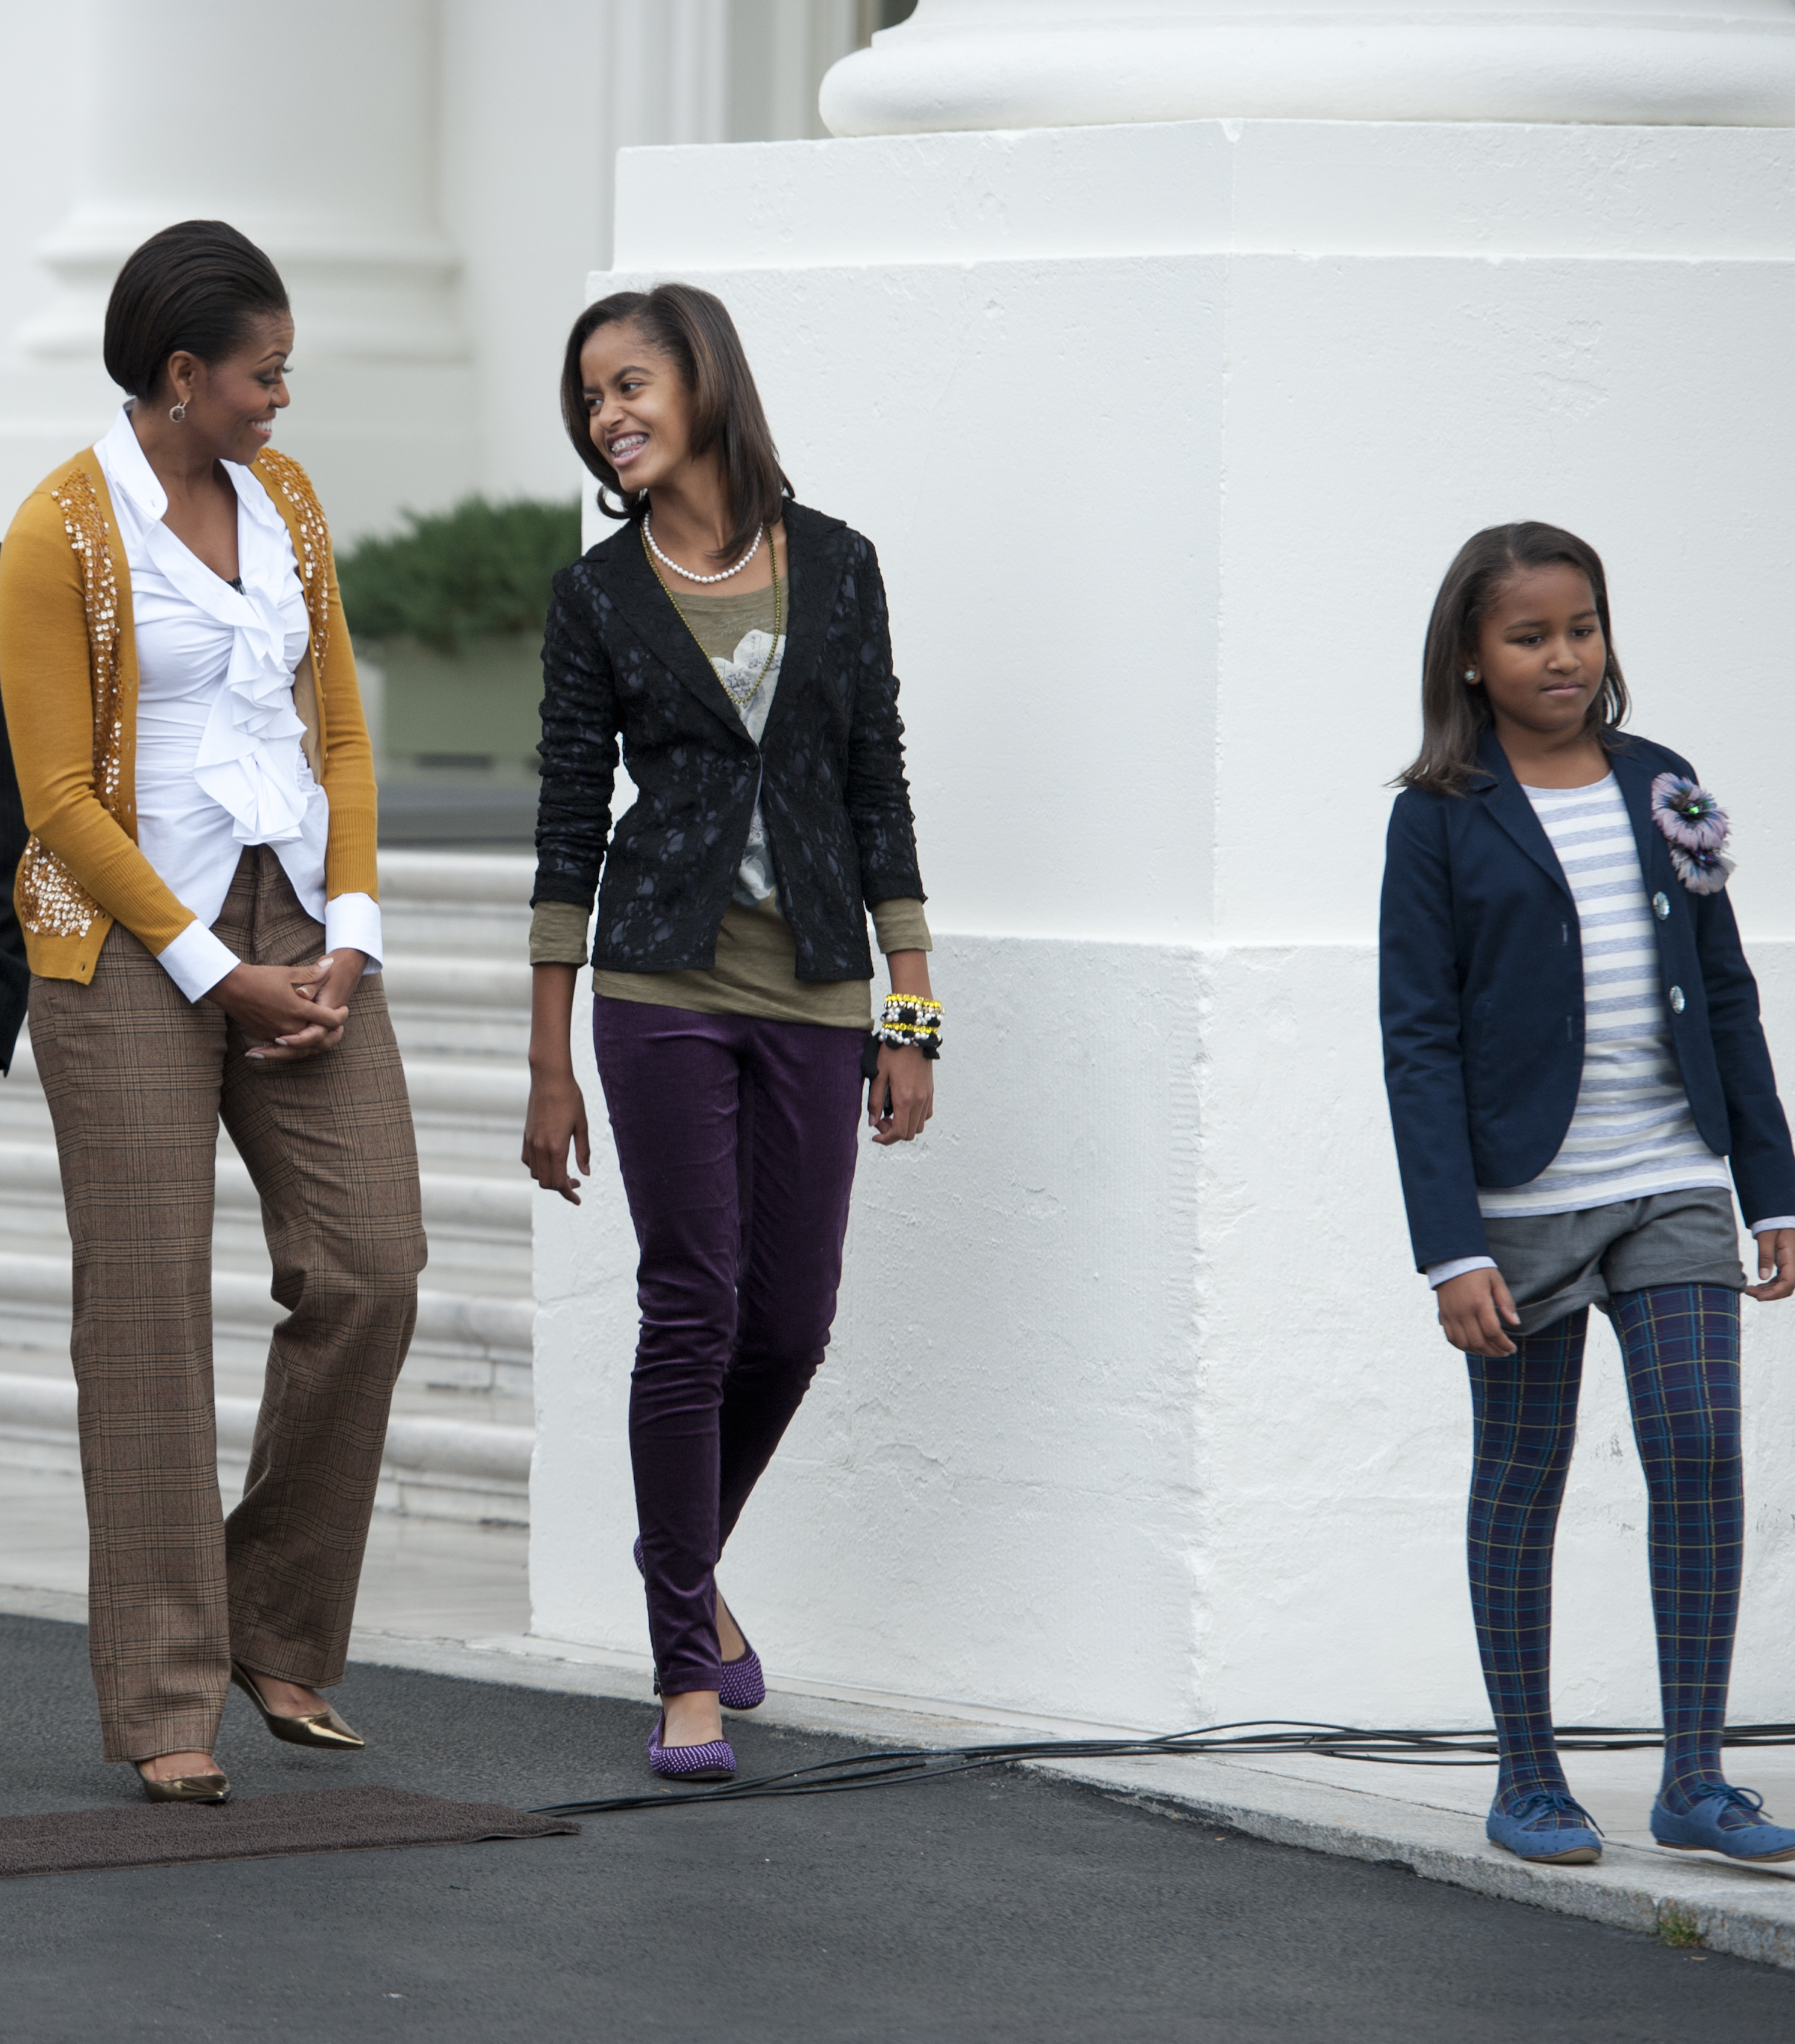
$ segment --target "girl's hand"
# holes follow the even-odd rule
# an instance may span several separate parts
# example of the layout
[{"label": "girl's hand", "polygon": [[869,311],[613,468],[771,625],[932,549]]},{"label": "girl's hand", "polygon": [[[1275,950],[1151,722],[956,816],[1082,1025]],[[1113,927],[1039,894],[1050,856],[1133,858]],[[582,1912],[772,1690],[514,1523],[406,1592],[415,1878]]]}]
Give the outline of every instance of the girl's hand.
[{"label": "girl's hand", "polygon": [[590,1174],[588,1124],[582,1094],[574,1073],[569,1042],[578,968],[567,962],[543,962],[532,967],[532,1024],[529,1051],[531,1082],[521,1160],[539,1186],[578,1206],[579,1179],[569,1175],[567,1151],[572,1144],[581,1174]]},{"label": "girl's hand", "polygon": [[348,1014],[348,993],[366,965],[364,955],[346,948],[307,967],[285,967],[239,964],[204,996],[236,1021],[248,1043],[248,1057],[262,1062],[294,1062],[333,1047],[340,1040]]},{"label": "girl's hand", "polygon": [[580,1204],[577,1190],[582,1180],[570,1175],[567,1160],[571,1143],[580,1173],[590,1174],[588,1124],[582,1091],[570,1066],[563,1071],[532,1074],[521,1160],[540,1188],[556,1192],[571,1204]]},{"label": "girl's hand", "polygon": [[[1497,1269],[1482,1268],[1462,1274],[1436,1288],[1439,1321],[1449,1343],[1463,1352],[1501,1358],[1516,1354],[1515,1344],[1504,1330],[1502,1322],[1518,1327],[1520,1318],[1507,1285]],[[1789,1231],[1795,1243],[1795,1231]]]},{"label": "girl's hand", "polygon": [[1762,1233],[1756,1236],[1759,1285],[1746,1288],[1747,1295],[1762,1303],[1785,1299],[1795,1293],[1795,1228],[1778,1228]]},{"label": "girl's hand", "polygon": [[921,1133],[934,1112],[932,1066],[920,1050],[882,1043],[878,1054],[877,1078],[869,1082],[868,1113],[874,1143],[882,1146],[910,1141]]}]

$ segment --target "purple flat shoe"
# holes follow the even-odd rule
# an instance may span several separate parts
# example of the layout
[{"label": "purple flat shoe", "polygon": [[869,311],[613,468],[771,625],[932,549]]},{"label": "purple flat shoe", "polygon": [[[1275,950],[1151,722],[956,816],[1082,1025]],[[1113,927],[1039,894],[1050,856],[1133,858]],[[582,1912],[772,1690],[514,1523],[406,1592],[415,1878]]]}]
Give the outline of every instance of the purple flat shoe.
[{"label": "purple flat shoe", "polygon": [[726,1781],[734,1778],[736,1762],[728,1741],[720,1739],[693,1746],[666,1747],[661,1744],[661,1734],[664,1727],[664,1716],[659,1719],[647,1749],[652,1772],[660,1777],[696,1781]]},{"label": "purple flat shoe", "polygon": [[767,1690],[763,1672],[757,1654],[749,1646],[739,1658],[721,1662],[719,1700],[721,1707],[738,1712],[750,1712],[765,1702]]},{"label": "purple flat shoe", "polygon": [[[767,1690],[763,1666],[755,1651],[744,1641],[745,1652],[735,1660],[720,1662],[719,1703],[722,1708],[744,1712],[755,1709],[765,1702]],[[644,1574],[640,1537],[635,1541],[632,1554],[639,1573]],[[657,1672],[655,1678],[654,1693],[661,1694]]]}]

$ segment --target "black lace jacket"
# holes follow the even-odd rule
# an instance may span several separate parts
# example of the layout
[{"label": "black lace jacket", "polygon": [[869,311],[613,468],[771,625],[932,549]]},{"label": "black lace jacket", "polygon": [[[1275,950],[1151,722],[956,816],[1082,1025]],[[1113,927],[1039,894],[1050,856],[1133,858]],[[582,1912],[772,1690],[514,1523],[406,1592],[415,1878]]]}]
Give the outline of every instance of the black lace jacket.
[{"label": "black lace jacket", "polygon": [[[759,748],[648,563],[638,528],[629,524],[558,575],[546,630],[536,901],[562,901],[590,907],[604,869],[593,962],[610,970],[648,972],[709,967],[759,793],[783,911],[796,936],[798,978],[826,982],[872,977],[865,909],[889,899],[922,899],[882,585],[872,545],[840,521],[790,503],[785,509],[790,613],[778,688]],[[620,742],[639,799],[612,830],[610,811]]]}]

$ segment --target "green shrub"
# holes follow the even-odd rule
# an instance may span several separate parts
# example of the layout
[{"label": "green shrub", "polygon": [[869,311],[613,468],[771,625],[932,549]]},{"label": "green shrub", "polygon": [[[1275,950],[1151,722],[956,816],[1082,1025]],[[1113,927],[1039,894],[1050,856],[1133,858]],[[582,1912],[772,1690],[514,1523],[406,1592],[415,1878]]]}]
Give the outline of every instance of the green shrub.
[{"label": "green shrub", "polygon": [[395,537],[363,539],[338,561],[339,574],[347,620],[357,639],[410,638],[445,652],[460,653],[471,640],[493,634],[540,633],[550,601],[552,576],[581,553],[578,502],[517,500],[496,504],[477,495],[466,498],[446,513],[405,515],[409,530]]}]

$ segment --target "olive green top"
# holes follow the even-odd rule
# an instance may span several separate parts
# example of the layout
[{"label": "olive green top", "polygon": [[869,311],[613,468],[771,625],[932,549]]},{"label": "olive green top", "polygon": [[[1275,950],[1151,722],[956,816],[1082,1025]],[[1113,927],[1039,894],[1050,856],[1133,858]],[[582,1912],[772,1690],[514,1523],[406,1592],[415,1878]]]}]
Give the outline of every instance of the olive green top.
[{"label": "olive green top", "polygon": [[[757,801],[735,889],[718,930],[713,967],[651,974],[594,970],[594,993],[610,997],[691,1009],[863,1029],[871,1025],[871,986],[867,981],[799,982],[795,974],[795,936],[779,909],[765,834]],[[777,687],[785,645],[783,631],[774,644],[775,593],[769,588],[721,595],[679,595],[679,606],[758,744]],[[590,958],[589,911],[574,903],[548,901],[535,908],[530,935],[530,962],[582,964]],[[871,912],[882,952],[933,948],[922,902],[909,898],[875,905]],[[782,616],[786,583],[780,578],[779,601]]]}]

